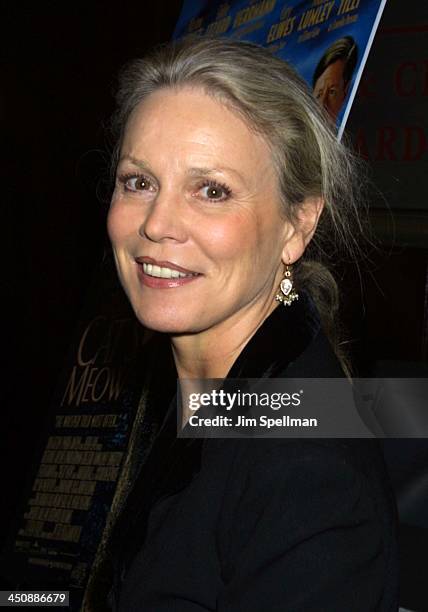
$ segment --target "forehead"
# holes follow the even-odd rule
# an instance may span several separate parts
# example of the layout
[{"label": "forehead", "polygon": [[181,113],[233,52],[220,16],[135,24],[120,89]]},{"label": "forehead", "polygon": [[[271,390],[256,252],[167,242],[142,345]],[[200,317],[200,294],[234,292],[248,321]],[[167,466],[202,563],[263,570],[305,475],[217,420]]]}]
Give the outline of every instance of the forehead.
[{"label": "forehead", "polygon": [[326,83],[338,83],[343,79],[343,75],[345,64],[344,60],[339,59],[330,64],[319,77],[316,83],[316,86]]},{"label": "forehead", "polygon": [[151,94],[133,110],[127,123],[122,146],[122,154],[137,157],[171,158],[182,159],[188,157],[205,158],[246,167],[263,164],[271,165],[271,155],[269,146],[263,138],[253,130],[249,126],[239,114],[201,89],[188,87],[176,90],[167,88],[159,90]]}]

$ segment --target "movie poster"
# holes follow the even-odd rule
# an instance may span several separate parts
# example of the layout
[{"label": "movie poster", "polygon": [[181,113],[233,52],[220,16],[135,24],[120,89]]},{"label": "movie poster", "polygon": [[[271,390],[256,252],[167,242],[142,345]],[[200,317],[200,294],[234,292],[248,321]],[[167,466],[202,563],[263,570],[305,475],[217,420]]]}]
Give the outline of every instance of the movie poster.
[{"label": "movie poster", "polygon": [[339,139],[343,132],[356,91],[386,0],[287,0],[263,0],[259,1],[237,0],[226,2],[207,0],[185,0],[173,37],[179,38],[192,34],[223,36],[251,41],[267,47],[276,55],[292,64],[311,87],[316,97],[337,126]]},{"label": "movie poster", "polygon": [[[117,280],[112,262],[107,260],[96,271],[91,289],[50,408],[50,426],[40,442],[40,446],[17,519],[17,524],[6,549],[1,555],[0,572],[2,579],[14,589],[55,589],[70,590],[70,609],[78,611],[106,524],[136,416],[144,421],[139,432],[143,439],[152,440],[155,425],[141,413],[140,400],[146,361],[145,346],[149,334],[136,319]],[[140,449],[142,454],[148,449],[148,444]]]}]

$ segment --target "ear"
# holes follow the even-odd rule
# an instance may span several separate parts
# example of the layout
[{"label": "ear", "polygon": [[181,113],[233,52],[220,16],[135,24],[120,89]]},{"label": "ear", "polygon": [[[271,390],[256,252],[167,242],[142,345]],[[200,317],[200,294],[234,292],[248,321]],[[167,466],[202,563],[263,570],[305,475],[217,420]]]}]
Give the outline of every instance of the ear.
[{"label": "ear", "polygon": [[314,234],[321,214],[324,207],[324,200],[320,197],[309,197],[298,207],[297,218],[293,225],[292,230],[287,232],[287,236],[284,245],[282,253],[282,259],[284,264],[291,264],[298,260],[303,254],[307,246]]}]

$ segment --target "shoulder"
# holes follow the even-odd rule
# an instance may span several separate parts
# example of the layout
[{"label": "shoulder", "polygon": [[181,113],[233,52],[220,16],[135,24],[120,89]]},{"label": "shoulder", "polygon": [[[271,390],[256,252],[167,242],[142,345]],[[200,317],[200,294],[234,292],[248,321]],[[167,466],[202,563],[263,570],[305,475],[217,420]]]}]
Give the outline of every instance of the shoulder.
[{"label": "shoulder", "polygon": [[281,537],[286,538],[285,547],[296,545],[300,541],[329,529],[334,529],[339,525],[341,530],[365,524],[366,543],[373,547],[396,537],[396,508],[391,488],[377,440],[341,439],[251,439],[247,440],[210,440],[205,451],[212,454],[210,463],[219,452],[227,464],[228,471],[223,496],[221,525],[231,532],[225,536],[235,542],[238,549],[255,529],[262,517],[270,517],[265,529],[281,532]]},{"label": "shoulder", "polygon": [[370,476],[374,470],[387,478],[384,468],[384,462],[379,441],[375,439],[319,438],[253,438],[249,437],[233,439],[205,439],[203,447],[203,457],[207,462],[216,461],[219,455],[227,456],[229,472],[236,478],[247,477],[251,476],[255,480],[263,474],[263,480],[271,480],[275,474],[297,475],[301,473],[294,470],[298,467],[309,471],[329,472],[333,466],[336,472],[345,467],[349,470],[364,476]]},{"label": "shoulder", "polygon": [[[296,598],[303,596],[297,584],[313,584],[313,593],[304,595],[314,604],[318,593],[325,592],[325,602],[331,603],[345,589],[342,603],[349,602],[353,593],[367,591],[368,610],[375,598],[380,596],[385,585],[395,593],[397,568],[396,520],[393,502],[374,440],[253,440],[236,440],[230,451],[231,468],[224,493],[217,537],[217,542],[224,578],[234,584],[254,572],[266,572],[276,564],[288,578],[288,585],[296,581]],[[295,601],[288,586],[283,601]],[[361,567],[366,574],[360,576]]]},{"label": "shoulder", "polygon": [[337,482],[338,487],[371,481],[374,477],[388,482],[378,441],[373,439],[334,439],[250,438],[246,439],[207,440],[205,444],[204,455],[208,461],[216,461],[219,455],[227,456],[228,470],[229,474],[227,486],[234,488],[238,482],[247,484],[258,489],[267,491],[273,487],[277,490],[279,485],[285,486],[291,484],[303,487],[306,481],[320,485],[328,481]]},{"label": "shoulder", "polygon": [[332,511],[352,521],[357,515],[378,523],[378,528],[392,528],[396,519],[396,509],[391,487],[377,440],[343,439],[240,439],[236,440],[207,440],[204,451],[205,462],[228,470],[225,479],[223,512],[232,522],[244,513],[250,522],[270,504],[273,510],[300,522],[315,516],[318,527],[322,512],[328,524]]}]

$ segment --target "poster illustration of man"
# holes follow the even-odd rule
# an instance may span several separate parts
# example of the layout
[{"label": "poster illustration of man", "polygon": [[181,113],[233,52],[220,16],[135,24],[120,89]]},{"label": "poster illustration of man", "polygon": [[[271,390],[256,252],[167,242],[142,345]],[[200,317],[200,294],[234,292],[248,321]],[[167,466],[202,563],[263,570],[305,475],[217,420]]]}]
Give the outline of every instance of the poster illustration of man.
[{"label": "poster illustration of man", "polygon": [[335,123],[337,117],[348,94],[351,81],[358,59],[358,48],[354,39],[350,36],[346,36],[337,40],[327,48],[317,65],[313,75],[313,80],[312,84],[315,97],[328,113]]}]

